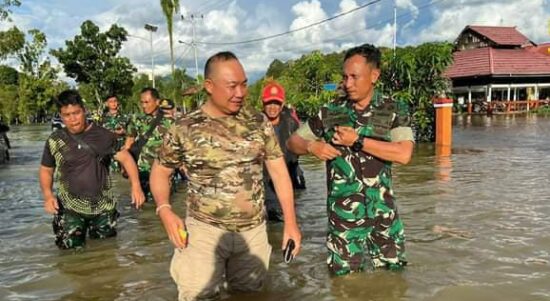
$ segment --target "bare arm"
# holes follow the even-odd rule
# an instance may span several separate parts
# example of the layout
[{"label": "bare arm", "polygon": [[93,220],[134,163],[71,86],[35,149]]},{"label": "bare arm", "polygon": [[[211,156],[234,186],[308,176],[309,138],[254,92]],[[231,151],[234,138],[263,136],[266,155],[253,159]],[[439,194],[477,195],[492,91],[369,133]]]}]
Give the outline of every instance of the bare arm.
[{"label": "bare arm", "polygon": [[284,159],[282,157],[277,159],[265,161],[266,167],[273,182],[284,216],[284,229],[282,245],[281,249],[284,249],[289,239],[293,239],[296,245],[293,255],[295,256],[299,253],[301,246],[301,234],[297,223],[294,205],[294,198],[292,185]]},{"label": "bare arm", "polygon": [[331,145],[322,141],[314,140],[307,140],[303,138],[297,134],[293,134],[287,141],[287,146],[289,150],[298,155],[302,155],[310,153],[314,155],[320,159],[324,161],[333,159],[336,157],[341,155],[341,152],[339,151]]},{"label": "bare arm", "polygon": [[133,137],[128,136],[125,140],[125,142],[123,146],[122,145],[122,149],[126,150],[130,149],[130,148],[135,141],[135,138]]},{"label": "bare arm", "polygon": [[59,206],[56,198],[53,193],[53,180],[54,168],[47,167],[41,164],[39,171],[39,178],[40,186],[42,191],[44,203],[44,208],[47,213],[54,214],[58,213]]},{"label": "bare arm", "polygon": [[132,204],[135,204],[136,209],[141,207],[145,200],[145,197],[140,184],[137,166],[134,160],[127,150],[122,149],[115,154],[114,158],[121,163],[123,167],[126,171],[131,184],[131,194]]},{"label": "bare arm", "polygon": [[179,233],[179,229],[185,230],[184,221],[171,210],[170,201],[170,177],[175,170],[162,165],[156,159],[153,164],[150,176],[150,186],[157,208],[157,213],[161,220],[169,238],[173,245],[177,248],[186,248],[186,243]]}]

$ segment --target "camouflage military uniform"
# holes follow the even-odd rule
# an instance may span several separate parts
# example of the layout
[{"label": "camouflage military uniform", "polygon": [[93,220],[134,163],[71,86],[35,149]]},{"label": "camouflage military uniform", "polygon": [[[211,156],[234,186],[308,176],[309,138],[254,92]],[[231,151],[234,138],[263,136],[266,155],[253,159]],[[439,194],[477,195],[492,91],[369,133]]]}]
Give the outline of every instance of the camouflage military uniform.
[{"label": "camouflage military uniform", "polygon": [[[158,125],[152,133],[140,153],[137,163],[141,187],[148,200],[152,200],[152,197],[149,186],[149,177],[152,165],[155,159],[157,158],[159,149],[163,141],[163,136],[173,123],[175,119],[168,117],[163,117]],[[138,114],[140,115],[135,115],[131,118],[127,128],[127,136],[137,139],[148,131],[155,117],[154,115]],[[163,113],[160,110],[159,113]]]},{"label": "camouflage military uniform", "polygon": [[[100,125],[114,133],[116,131],[122,129],[126,130],[128,123],[128,117],[118,111],[116,115],[112,115],[108,112],[105,112],[102,116],[100,120]],[[125,134],[121,135],[117,135],[117,144],[116,148],[119,149],[124,145],[125,139]],[[110,167],[111,171],[120,171],[120,164],[117,160],[112,160]]]},{"label": "camouflage military uniform", "polygon": [[200,221],[230,231],[245,231],[256,227],[263,223],[265,218],[262,164],[265,160],[275,159],[283,156],[272,126],[262,113],[244,107],[236,116],[213,118],[198,110],[184,117],[169,130],[159,155],[160,163],[171,168],[185,167],[188,173],[187,214]]},{"label": "camouflage military uniform", "polygon": [[[392,163],[382,160],[363,152],[354,152],[349,147],[335,146],[343,155],[327,162],[327,177],[328,191],[327,206],[329,225],[327,240],[329,269],[336,275],[342,275],[355,271],[362,271],[365,267],[365,246],[375,267],[385,267],[397,270],[406,264],[404,243],[405,239],[402,223],[397,210],[392,188],[391,169]],[[367,108],[361,112],[354,111],[352,100],[338,99],[322,108],[319,115],[311,119],[297,131],[302,138],[311,140],[320,138],[330,143],[334,134],[334,128],[328,125],[336,114],[347,114],[347,121],[337,125],[352,126],[360,136],[386,141],[396,141],[413,140],[408,108],[404,102],[395,102],[376,92]]]}]

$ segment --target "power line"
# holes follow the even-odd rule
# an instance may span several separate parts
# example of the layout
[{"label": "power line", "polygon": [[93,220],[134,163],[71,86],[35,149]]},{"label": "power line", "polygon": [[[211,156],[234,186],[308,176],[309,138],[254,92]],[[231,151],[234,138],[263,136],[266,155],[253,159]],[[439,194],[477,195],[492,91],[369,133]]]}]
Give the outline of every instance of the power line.
[{"label": "power line", "polygon": [[263,37],[247,40],[235,42],[195,42],[196,44],[211,45],[232,45],[252,43],[266,40],[286,35],[313,27],[333,20],[346,15],[375,4],[383,0],[375,0],[359,6],[355,8],[339,14],[322,20],[299,28],[280,33]]}]

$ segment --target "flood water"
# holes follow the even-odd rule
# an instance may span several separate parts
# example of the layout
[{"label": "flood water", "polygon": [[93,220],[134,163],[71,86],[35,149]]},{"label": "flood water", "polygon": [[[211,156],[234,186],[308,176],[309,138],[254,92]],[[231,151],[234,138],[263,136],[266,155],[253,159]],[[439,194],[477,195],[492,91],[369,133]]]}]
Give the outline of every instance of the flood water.
[{"label": "flood water", "polygon": [[[445,158],[436,157],[433,145],[417,145],[412,164],[395,167],[395,191],[406,231],[409,265],[403,272],[371,271],[340,278],[329,278],[325,263],[326,251],[324,241],[326,227],[324,166],[311,158],[303,158],[308,189],[297,194],[297,208],[303,234],[303,252],[290,266],[282,262],[280,243],[281,225],[269,224],[269,234],[274,250],[271,259],[268,284],[263,293],[233,295],[229,300],[328,300],[550,300],[550,117],[532,116],[474,116],[455,118],[452,156]],[[43,211],[37,173],[41,152],[50,128],[43,126],[13,127],[9,135],[12,141],[12,161],[0,169],[0,300],[175,300],[178,292],[167,271],[173,250],[150,203],[141,212],[130,208],[125,181],[117,178],[117,192],[121,194],[119,232],[117,238],[89,242],[83,251],[60,251],[54,244],[50,216]],[[174,204],[182,208],[180,200]]]}]

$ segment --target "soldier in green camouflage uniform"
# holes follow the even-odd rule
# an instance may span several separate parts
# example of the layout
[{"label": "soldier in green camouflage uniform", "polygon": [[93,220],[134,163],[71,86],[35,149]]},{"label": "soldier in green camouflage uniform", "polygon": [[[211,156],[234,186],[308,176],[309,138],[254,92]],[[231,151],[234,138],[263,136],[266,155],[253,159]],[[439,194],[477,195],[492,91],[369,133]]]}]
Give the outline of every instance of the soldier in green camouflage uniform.
[{"label": "soldier in green camouflage uniform", "polygon": [[[259,291],[262,287],[267,271],[271,249],[268,243],[265,221],[263,170],[263,162],[273,178],[284,215],[284,244],[291,238],[296,244],[295,255],[299,252],[301,237],[295,218],[292,186],[283,156],[272,126],[262,113],[252,109],[242,107],[247,91],[246,77],[241,64],[231,52],[221,52],[208,59],[205,69],[205,88],[209,99],[200,109],[185,116],[169,129],[151,175],[151,185],[157,206],[157,213],[160,217],[171,241],[178,248],[174,253],[171,266],[171,274],[178,287],[180,300],[192,300],[216,297],[223,282],[227,281],[230,290],[247,291]],[[184,167],[188,174],[187,215],[185,222],[172,212],[169,202],[168,180],[174,168]],[[178,232],[188,230],[188,240]]]},{"label": "soldier in green camouflage uniform", "polygon": [[[117,97],[114,95],[109,95],[105,100],[105,106],[106,110],[101,117],[99,124],[103,127],[109,130],[114,133],[117,137],[117,149],[120,149],[124,144],[126,136],[126,129],[128,122],[128,117],[120,112],[119,102]],[[111,171],[117,172],[120,171],[120,165],[117,161],[113,160],[110,166]]]},{"label": "soldier in green camouflage uniform", "polygon": [[155,118],[157,118],[157,114],[162,114],[162,117],[142,148],[137,159],[137,163],[139,171],[140,182],[149,202],[152,200],[149,184],[149,179],[151,168],[153,161],[157,158],[159,149],[163,141],[163,136],[169,127],[173,124],[174,120],[171,116],[165,115],[160,106],[160,100],[158,91],[153,88],[144,88],[141,93],[141,104],[143,113],[132,116],[128,125],[127,130],[126,148],[131,149],[131,145],[141,139],[149,130]]},{"label": "soldier in green camouflage uniform", "polygon": [[327,161],[327,179],[328,189],[327,208],[329,224],[327,243],[329,254],[327,263],[331,272],[337,275],[342,275],[363,270],[365,266],[365,251],[367,250],[374,267],[385,267],[391,269],[399,269],[406,265],[403,225],[398,213],[392,188],[391,170],[392,162],[405,164],[409,162],[412,152],[414,139],[410,125],[408,106],[403,102],[384,97],[373,87],[379,75],[380,53],[373,45],[363,45],[349,50],[346,54],[344,62],[344,85],[347,95],[328,104],[321,109],[319,115],[312,118],[298,130],[289,142],[290,149],[298,154],[311,153],[322,159]]}]

